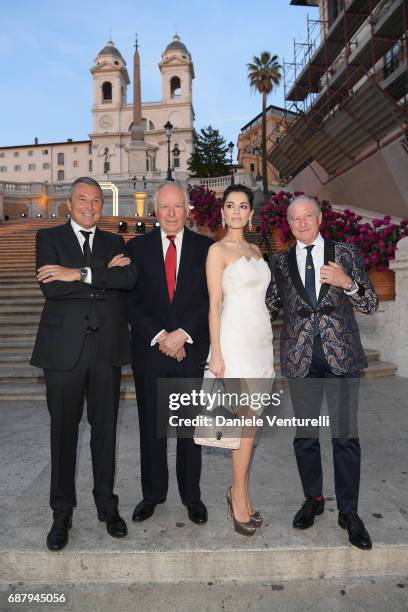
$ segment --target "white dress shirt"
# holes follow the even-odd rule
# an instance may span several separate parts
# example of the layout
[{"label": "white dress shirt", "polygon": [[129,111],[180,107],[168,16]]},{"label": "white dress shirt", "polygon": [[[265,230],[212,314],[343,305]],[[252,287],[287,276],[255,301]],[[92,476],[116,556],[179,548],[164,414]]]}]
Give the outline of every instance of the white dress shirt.
[{"label": "white dress shirt", "polygon": [[[315,270],[315,287],[317,300],[319,297],[319,293],[321,288],[320,275],[320,269],[323,264],[324,266],[324,240],[320,232],[313,243],[314,247],[311,252],[313,263]],[[296,246],[296,258],[299,272],[303,285],[305,285],[306,264],[307,250],[305,244],[298,240]],[[350,291],[343,290],[346,295],[353,295],[358,292],[358,287]]]},{"label": "white dress shirt", "polygon": [[[176,288],[177,286],[177,278],[180,262],[182,246],[183,237],[184,233],[184,226],[175,236],[174,243],[176,247]],[[166,255],[170,244],[170,240],[167,237],[168,234],[161,228],[160,229],[162,243],[163,255],[163,259],[165,262]],[[162,329],[159,333],[155,335],[151,342],[151,346],[155,345],[159,336],[166,330]],[[192,344],[193,342],[192,338],[182,328],[178,328],[186,334],[187,338],[186,342]]]},{"label": "white dress shirt", "polygon": [[[315,271],[315,284],[316,296],[318,300],[321,285],[320,278],[320,269],[323,264],[324,266],[324,240],[320,232],[313,243],[314,247],[311,252]],[[305,285],[306,263],[307,252],[306,247],[307,245],[298,240],[296,246],[296,258],[299,272],[303,285]]]},{"label": "white dress shirt", "polygon": [[[85,242],[85,238],[81,232],[81,230],[85,231],[90,232],[89,239],[89,246],[92,254],[93,239],[95,234],[96,226],[87,229],[82,227],[78,224],[71,218],[70,222],[73,230],[77,238],[82,251],[83,251],[83,247]],[[88,272],[86,277],[83,282],[91,284],[92,280],[92,275],[90,267],[86,267]]]}]

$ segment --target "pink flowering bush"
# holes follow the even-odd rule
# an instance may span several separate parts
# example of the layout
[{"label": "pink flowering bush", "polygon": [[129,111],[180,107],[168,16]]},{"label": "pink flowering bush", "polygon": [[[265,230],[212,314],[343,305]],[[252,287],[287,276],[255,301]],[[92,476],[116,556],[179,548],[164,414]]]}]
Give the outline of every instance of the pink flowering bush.
[{"label": "pink flowering bush", "polygon": [[195,186],[189,189],[190,204],[194,207],[191,211],[191,215],[196,225],[201,226],[207,225],[212,231],[221,225],[221,214],[222,202],[221,198],[217,198],[216,193],[202,186]]},{"label": "pink flowering bush", "polygon": [[[377,218],[369,222],[362,223],[362,217],[348,209],[341,211],[335,211],[329,202],[323,200],[320,204],[322,209],[322,221],[320,229],[323,236],[329,239],[346,242],[355,245],[360,252],[367,267],[372,267],[380,271],[388,270],[390,261],[394,259],[398,241],[405,236],[408,236],[408,218],[403,219],[399,224],[391,223],[391,218],[388,214],[382,219]],[[270,201],[265,204],[260,213],[261,221],[260,232],[263,237],[267,236],[273,227],[277,227],[280,231],[280,237],[286,243],[291,236],[290,228],[286,218],[287,207],[294,197],[301,195],[300,191],[293,194],[281,192],[272,197]]]}]

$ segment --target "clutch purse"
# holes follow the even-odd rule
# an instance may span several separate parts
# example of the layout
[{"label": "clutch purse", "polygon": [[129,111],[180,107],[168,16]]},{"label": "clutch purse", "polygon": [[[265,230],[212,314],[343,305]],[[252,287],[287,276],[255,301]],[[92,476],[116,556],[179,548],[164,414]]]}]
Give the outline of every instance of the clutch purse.
[{"label": "clutch purse", "polygon": [[[214,407],[210,411],[206,405],[200,416],[202,423],[195,427],[194,440],[195,443],[202,446],[209,446],[217,448],[236,449],[240,447],[241,435],[241,425],[232,425],[224,422],[225,420],[233,418],[236,414],[221,405]],[[203,385],[203,389],[212,395],[223,394],[227,392],[225,383],[223,379],[217,379],[205,378]],[[222,421],[218,417],[223,417]]]}]

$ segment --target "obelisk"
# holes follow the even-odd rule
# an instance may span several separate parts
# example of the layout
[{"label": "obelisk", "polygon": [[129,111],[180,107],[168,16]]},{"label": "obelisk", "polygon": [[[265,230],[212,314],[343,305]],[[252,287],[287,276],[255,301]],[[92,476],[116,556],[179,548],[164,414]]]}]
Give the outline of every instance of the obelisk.
[{"label": "obelisk", "polygon": [[140,72],[140,58],[138,50],[138,42],[136,37],[134,57],[134,82],[133,89],[134,93],[133,100],[133,124],[131,130],[131,139],[127,148],[129,159],[129,172],[136,175],[146,175],[146,152],[148,148],[145,143],[144,138],[144,129],[142,119],[141,83]]}]

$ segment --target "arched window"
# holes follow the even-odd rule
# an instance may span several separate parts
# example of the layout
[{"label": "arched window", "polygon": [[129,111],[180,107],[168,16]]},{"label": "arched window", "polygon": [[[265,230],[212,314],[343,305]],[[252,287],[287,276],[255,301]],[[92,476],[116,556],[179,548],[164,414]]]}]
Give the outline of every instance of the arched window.
[{"label": "arched window", "polygon": [[107,81],[102,84],[102,102],[111,102],[112,100],[112,84]]},{"label": "arched window", "polygon": [[64,153],[58,153],[57,160],[58,165],[64,165]]},{"label": "arched window", "polygon": [[172,98],[181,95],[181,82],[179,76],[175,76],[171,78],[170,83],[170,93]]},{"label": "arched window", "polygon": [[62,170],[58,170],[58,181],[63,181],[65,177],[64,171]]}]

